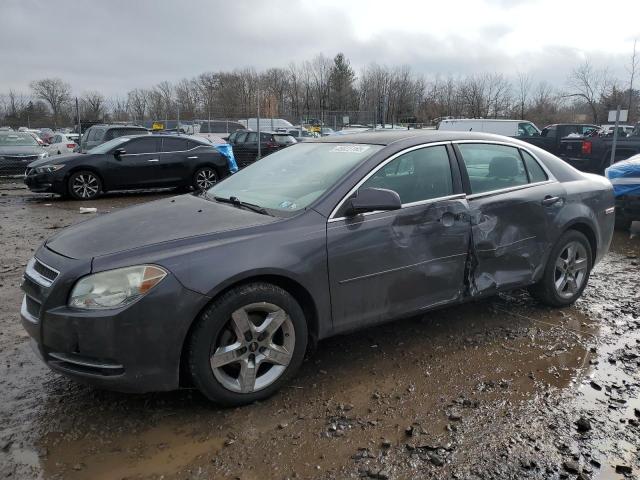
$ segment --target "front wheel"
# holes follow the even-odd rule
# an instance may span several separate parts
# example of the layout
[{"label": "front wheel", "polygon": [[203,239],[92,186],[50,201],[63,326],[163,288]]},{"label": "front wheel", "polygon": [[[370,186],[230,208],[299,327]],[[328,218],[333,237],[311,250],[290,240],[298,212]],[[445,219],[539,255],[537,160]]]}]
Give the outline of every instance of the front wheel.
[{"label": "front wheel", "polygon": [[216,184],[219,178],[217,173],[215,169],[207,166],[197,169],[193,176],[192,185],[196,191],[207,190]]},{"label": "front wheel", "polygon": [[562,235],[552,250],[546,265],[543,276],[537,284],[530,288],[531,294],[544,303],[556,307],[568,306],[576,301],[581,295],[587,284],[592,266],[592,251],[590,243],[584,234],[575,230],[569,230]]},{"label": "front wheel", "polygon": [[205,310],[193,331],[188,346],[189,369],[195,386],[208,398],[217,403],[228,406],[242,405],[267,398],[281,388],[297,371],[303,360],[307,344],[307,324],[302,308],[289,293],[277,286],[265,283],[254,283],[235,288],[224,294]]},{"label": "front wheel", "polygon": [[77,200],[91,200],[97,198],[102,189],[102,184],[100,178],[94,173],[90,171],[80,171],[72,174],[68,181],[68,192],[71,196],[73,198]]}]

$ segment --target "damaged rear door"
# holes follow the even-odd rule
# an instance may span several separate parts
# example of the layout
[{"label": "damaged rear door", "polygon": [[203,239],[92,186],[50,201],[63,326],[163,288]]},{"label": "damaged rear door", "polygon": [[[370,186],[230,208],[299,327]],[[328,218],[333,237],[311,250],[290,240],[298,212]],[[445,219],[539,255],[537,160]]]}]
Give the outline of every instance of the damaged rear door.
[{"label": "damaged rear door", "polygon": [[471,243],[468,276],[469,294],[473,296],[491,293],[532,283],[539,275],[544,267],[544,260],[553,240],[550,225],[564,202],[565,188],[553,178],[530,153],[513,146],[493,143],[464,141],[456,143],[455,148],[458,155],[469,206],[471,221]]}]

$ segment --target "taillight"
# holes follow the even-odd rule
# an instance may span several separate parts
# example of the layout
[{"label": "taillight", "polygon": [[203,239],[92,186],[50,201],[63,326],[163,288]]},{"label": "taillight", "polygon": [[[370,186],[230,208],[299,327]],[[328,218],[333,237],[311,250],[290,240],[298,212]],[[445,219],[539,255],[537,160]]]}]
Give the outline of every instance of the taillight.
[{"label": "taillight", "polygon": [[583,140],[582,142],[581,149],[582,154],[586,155],[590,155],[592,152],[592,142],[587,140]]},{"label": "taillight", "polygon": [[267,142],[266,145],[268,148],[274,148],[278,147],[278,144],[274,142]]},{"label": "taillight", "polygon": [[71,149],[75,148],[76,144],[74,143],[68,143],[66,146]]}]

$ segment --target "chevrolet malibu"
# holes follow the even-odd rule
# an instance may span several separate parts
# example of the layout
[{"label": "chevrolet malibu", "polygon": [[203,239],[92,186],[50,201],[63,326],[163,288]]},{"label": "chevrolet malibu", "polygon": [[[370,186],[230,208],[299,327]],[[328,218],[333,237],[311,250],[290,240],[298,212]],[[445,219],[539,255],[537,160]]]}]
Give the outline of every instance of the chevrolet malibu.
[{"label": "chevrolet malibu", "polygon": [[183,195],[144,204],[77,224],[46,240],[26,267],[21,320],[42,360],[54,371],[103,388],[132,392],[160,391],[195,385],[207,398],[224,405],[240,405],[268,397],[289,381],[299,367],[307,350],[321,338],[526,286],[541,303],[557,307],[569,305],[583,293],[592,268],[608,250],[614,226],[614,198],[611,184],[604,178],[579,172],[553,155],[527,143],[505,137],[469,132],[417,132],[395,131],[333,136],[284,148],[220,182],[201,195]]}]

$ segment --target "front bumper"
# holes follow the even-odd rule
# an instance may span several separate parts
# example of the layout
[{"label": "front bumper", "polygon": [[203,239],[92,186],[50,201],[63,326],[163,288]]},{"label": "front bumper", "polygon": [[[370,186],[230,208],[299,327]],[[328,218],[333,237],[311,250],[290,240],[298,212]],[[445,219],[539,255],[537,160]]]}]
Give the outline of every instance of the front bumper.
[{"label": "front bumper", "polygon": [[39,355],[51,369],[79,381],[107,389],[128,392],[142,392],[178,389],[182,348],[190,325],[207,301],[206,297],[186,289],[170,274],[148,294],[133,304],[119,309],[88,311],[70,308],[66,305],[68,296],[76,280],[90,271],[86,263],[64,258],[42,247],[35,256],[42,262],[61,273],[48,288],[26,273],[22,287],[25,293],[21,311],[22,324],[34,342]]},{"label": "front bumper", "polygon": [[28,170],[24,180],[24,182],[31,191],[41,193],[56,193],[61,194],[65,193],[65,189],[64,180],[51,173],[37,173]]}]

